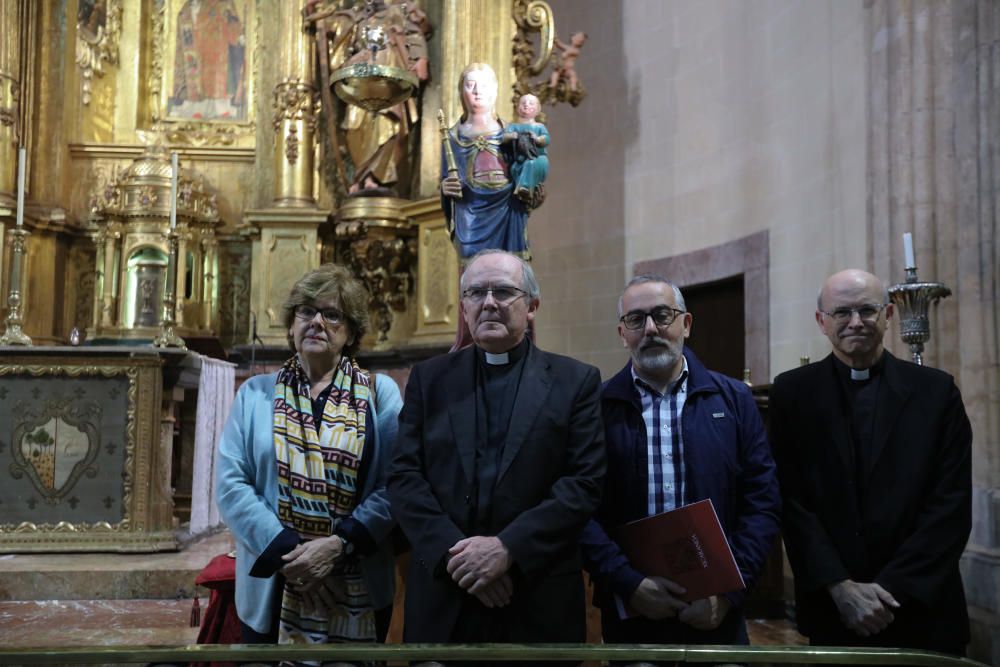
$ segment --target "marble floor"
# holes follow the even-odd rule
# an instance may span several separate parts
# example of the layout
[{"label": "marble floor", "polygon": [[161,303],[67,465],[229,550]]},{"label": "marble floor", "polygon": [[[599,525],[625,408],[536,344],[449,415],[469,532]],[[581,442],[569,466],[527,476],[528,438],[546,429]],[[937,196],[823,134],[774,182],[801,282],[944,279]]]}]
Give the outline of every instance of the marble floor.
[{"label": "marble floor", "polygon": [[[195,643],[199,628],[189,627],[195,577],[214,556],[232,550],[232,538],[224,532],[193,541],[180,552],[141,555],[135,554],[53,554],[0,556],[0,646],[9,649],[25,648],[141,645],[152,646],[181,645]],[[804,640],[787,620],[753,620],[748,624],[752,643],[766,645],[804,644]],[[201,605],[207,604],[208,591],[200,588]]]}]

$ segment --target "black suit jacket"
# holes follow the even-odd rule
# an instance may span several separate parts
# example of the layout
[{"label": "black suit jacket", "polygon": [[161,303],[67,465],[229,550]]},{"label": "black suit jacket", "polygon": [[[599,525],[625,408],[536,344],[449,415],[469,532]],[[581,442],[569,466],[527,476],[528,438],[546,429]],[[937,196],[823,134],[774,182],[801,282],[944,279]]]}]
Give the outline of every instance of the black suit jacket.
[{"label": "black suit jacket", "polygon": [[[798,628],[816,644],[877,645],[948,650],[962,649],[969,638],[968,617],[958,563],[971,529],[971,428],[958,390],[950,374],[897,359],[886,351],[877,401],[872,447],[867,454],[861,481],[855,471],[848,409],[832,357],[782,374],[775,379],[770,398],[771,439],[784,499],[784,538],[795,578]],[[844,628],[826,585],[848,578],[861,582],[878,582],[901,603],[893,624],[867,641]]]},{"label": "black suit jacket", "polygon": [[[583,642],[585,635],[581,564],[577,541],[580,531],[599,503],[605,469],[605,454],[599,404],[600,379],[597,369],[562,356],[546,353],[532,346],[527,354],[492,497],[492,524],[478,534],[497,535],[513,555],[513,602],[494,616],[498,623],[509,625],[508,641],[537,642]],[[451,635],[459,612],[470,596],[454,583],[443,567],[448,549],[461,539],[473,535],[475,487],[476,350],[472,347],[415,365],[408,379],[388,490],[393,512],[414,548],[407,580],[404,636],[407,641],[444,642],[462,639]]]}]

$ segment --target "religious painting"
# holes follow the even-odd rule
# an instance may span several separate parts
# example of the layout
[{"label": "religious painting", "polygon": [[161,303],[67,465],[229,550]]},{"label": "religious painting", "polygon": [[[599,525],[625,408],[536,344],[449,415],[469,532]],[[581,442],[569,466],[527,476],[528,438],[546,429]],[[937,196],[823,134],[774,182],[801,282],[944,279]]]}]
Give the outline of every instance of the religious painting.
[{"label": "religious painting", "polygon": [[152,120],[175,125],[172,130],[232,134],[234,126],[249,126],[253,120],[254,65],[256,41],[256,0],[156,0],[153,25]]}]

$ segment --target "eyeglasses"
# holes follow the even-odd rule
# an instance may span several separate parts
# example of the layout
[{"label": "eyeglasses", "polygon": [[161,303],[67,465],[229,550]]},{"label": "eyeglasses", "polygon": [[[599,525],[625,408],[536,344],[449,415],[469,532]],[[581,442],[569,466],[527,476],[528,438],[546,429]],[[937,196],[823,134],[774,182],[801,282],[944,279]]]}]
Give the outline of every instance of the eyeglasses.
[{"label": "eyeglasses", "polygon": [[854,313],[857,313],[861,321],[871,323],[877,320],[881,312],[886,306],[886,304],[867,304],[856,307],[843,307],[828,311],[819,310],[820,312],[832,318],[834,322],[841,325],[849,323],[852,320]]},{"label": "eyeglasses", "polygon": [[344,314],[339,310],[335,308],[326,308],[321,310],[309,305],[301,304],[294,308],[294,315],[298,318],[307,321],[314,319],[317,313],[321,313],[324,321],[328,324],[333,325],[340,324],[344,319]]},{"label": "eyeglasses", "polygon": [[498,304],[505,305],[509,305],[518,298],[528,295],[526,291],[512,286],[496,286],[494,287],[471,287],[464,290],[461,296],[470,302],[478,304],[484,302],[488,294],[492,294],[493,298]]},{"label": "eyeglasses", "polygon": [[647,317],[651,317],[655,325],[659,327],[665,327],[671,325],[678,315],[684,314],[686,311],[681,310],[667,306],[660,306],[648,311],[632,311],[620,317],[619,321],[629,330],[638,330],[644,328]]}]

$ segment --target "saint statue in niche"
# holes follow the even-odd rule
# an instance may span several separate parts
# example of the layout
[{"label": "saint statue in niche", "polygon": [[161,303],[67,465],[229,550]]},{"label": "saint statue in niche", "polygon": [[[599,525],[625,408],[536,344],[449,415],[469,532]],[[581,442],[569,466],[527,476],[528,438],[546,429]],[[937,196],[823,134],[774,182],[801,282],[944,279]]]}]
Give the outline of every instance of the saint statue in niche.
[{"label": "saint statue in niche", "polygon": [[[527,222],[530,210],[541,203],[544,196],[541,184],[548,172],[548,160],[538,148],[548,146],[548,131],[534,119],[538,116],[538,100],[533,96],[524,96],[519,105],[519,123],[506,126],[496,113],[498,81],[495,71],[486,63],[471,63],[463,71],[458,85],[464,113],[456,124],[442,131],[442,205],[450,233],[462,266],[476,253],[485,249],[501,249],[531,260],[527,236]],[[452,352],[472,343],[471,334],[461,316]],[[545,162],[529,162],[541,158]]]},{"label": "saint statue in niche", "polygon": [[[442,204],[451,234],[462,264],[480,250],[491,248],[503,249],[530,260],[526,226],[530,210],[541,203],[540,186],[548,170],[547,157],[540,163],[530,164],[525,172],[526,161],[540,158],[544,152],[536,149],[548,145],[548,131],[537,121],[537,98],[523,99],[524,115],[520,124],[507,125],[497,115],[495,107],[499,84],[494,70],[485,63],[471,63],[462,73],[459,84],[463,113],[459,121],[447,130],[443,139],[442,179],[441,184]],[[522,179],[520,196],[515,180]],[[455,170],[449,165],[453,158]],[[511,167],[521,159],[516,169]]]},{"label": "saint statue in niche", "polygon": [[173,92],[168,101],[168,116],[206,120],[245,120],[247,116],[246,83],[246,40],[244,24],[233,0],[186,0],[177,15],[177,32],[174,57],[174,71]]},{"label": "saint statue in niche", "polygon": [[[425,13],[411,3],[394,0],[370,0],[342,10],[315,0],[305,5],[306,25],[315,25],[325,38],[319,44],[326,43],[329,70],[362,63],[372,63],[411,71],[421,83],[430,77],[426,43],[432,32]],[[409,139],[419,120],[419,100],[413,97],[379,112],[368,111],[345,103],[339,119],[339,129],[351,166],[347,187],[350,193],[393,188],[400,180],[409,178]],[[373,52],[367,49],[368,36],[374,32],[385,37],[384,47]],[[405,195],[405,184],[401,184],[396,194]]]}]

